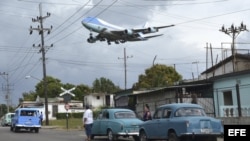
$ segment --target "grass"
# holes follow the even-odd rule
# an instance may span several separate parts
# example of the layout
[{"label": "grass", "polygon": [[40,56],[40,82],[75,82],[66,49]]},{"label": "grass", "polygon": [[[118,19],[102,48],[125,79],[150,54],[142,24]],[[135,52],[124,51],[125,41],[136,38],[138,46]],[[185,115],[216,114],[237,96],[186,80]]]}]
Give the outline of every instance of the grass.
[{"label": "grass", "polygon": [[[68,129],[82,129],[83,127],[82,118],[69,118],[68,121]],[[57,126],[58,128],[67,129],[67,120],[65,119],[61,119],[59,120],[50,120],[49,122],[49,126]]]}]

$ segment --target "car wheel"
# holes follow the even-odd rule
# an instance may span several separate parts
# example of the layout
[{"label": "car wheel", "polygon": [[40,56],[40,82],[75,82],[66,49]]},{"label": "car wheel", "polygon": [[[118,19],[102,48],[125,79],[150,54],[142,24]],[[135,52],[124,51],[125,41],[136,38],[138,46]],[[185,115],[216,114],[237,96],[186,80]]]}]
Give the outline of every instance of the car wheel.
[{"label": "car wheel", "polygon": [[35,129],[35,133],[39,133],[39,128],[35,128],[34,131]]},{"label": "car wheel", "polygon": [[106,136],[108,136],[108,140],[110,141],[114,141],[117,140],[117,136],[114,135],[112,131],[112,130],[109,129],[108,131],[108,135]]},{"label": "car wheel", "polygon": [[135,136],[137,135],[133,136],[134,141],[140,141],[140,140],[139,136]]},{"label": "car wheel", "polygon": [[94,135],[91,135],[90,139],[91,137],[92,141],[94,139]]},{"label": "car wheel", "polygon": [[179,141],[179,139],[176,134],[177,133],[171,132],[168,134],[168,141]]},{"label": "car wheel", "polygon": [[13,131],[13,127],[11,125],[10,127],[10,131]]},{"label": "car wheel", "polygon": [[145,131],[141,131],[139,135],[139,140],[142,141],[149,141],[149,139],[147,139],[147,135],[146,135]]},{"label": "car wheel", "polygon": [[13,129],[14,132],[18,132],[19,128],[18,130],[18,127],[14,126]]}]

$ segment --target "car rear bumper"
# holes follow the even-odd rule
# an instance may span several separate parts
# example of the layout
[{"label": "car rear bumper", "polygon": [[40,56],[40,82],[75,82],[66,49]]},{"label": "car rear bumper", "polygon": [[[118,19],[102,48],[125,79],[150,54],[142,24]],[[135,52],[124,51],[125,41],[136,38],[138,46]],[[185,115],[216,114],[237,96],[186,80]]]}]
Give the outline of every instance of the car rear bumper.
[{"label": "car rear bumper", "polygon": [[21,128],[41,128],[41,125],[29,125],[21,124],[17,124],[14,126]]}]

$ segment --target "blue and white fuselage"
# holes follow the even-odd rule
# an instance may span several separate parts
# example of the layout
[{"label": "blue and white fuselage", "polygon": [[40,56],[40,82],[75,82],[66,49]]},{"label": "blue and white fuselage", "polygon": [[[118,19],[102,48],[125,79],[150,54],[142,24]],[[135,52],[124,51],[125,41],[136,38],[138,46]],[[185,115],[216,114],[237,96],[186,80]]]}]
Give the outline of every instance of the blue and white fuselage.
[{"label": "blue and white fuselage", "polygon": [[127,41],[143,41],[153,37],[161,36],[162,34],[150,36],[145,36],[145,34],[158,32],[158,29],[163,28],[174,26],[174,25],[165,26],[157,27],[146,27],[139,29],[126,29],[109,23],[100,19],[93,17],[87,17],[82,20],[82,25],[86,28],[92,32],[92,31],[98,33],[98,35],[94,36],[90,32],[90,37],[86,40],[90,43],[94,43],[98,40],[103,41],[107,41],[109,45],[111,42],[115,42],[116,44],[121,43],[123,43]]}]

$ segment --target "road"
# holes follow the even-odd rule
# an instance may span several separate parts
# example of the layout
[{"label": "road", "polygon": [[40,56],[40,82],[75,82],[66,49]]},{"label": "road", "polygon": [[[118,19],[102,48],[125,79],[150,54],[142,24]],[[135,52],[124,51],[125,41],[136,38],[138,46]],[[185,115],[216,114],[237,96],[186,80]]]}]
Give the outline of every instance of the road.
[{"label": "road", "polygon": [[[39,133],[32,133],[25,130],[21,130],[21,131],[16,133],[11,131],[9,127],[0,127],[0,136],[1,140],[6,141],[4,140],[15,141],[85,141],[83,140],[87,137],[86,136],[83,130],[71,130],[55,129],[45,129],[43,128],[39,130]],[[106,141],[107,139],[107,137],[96,137],[94,141]],[[133,141],[132,137],[131,139],[118,139],[121,141]]]},{"label": "road", "polygon": [[[40,129],[39,133],[33,133],[23,130],[17,133],[10,131],[10,128],[8,127],[0,127],[0,136],[1,140],[6,141],[4,140],[17,141],[70,141],[84,141],[85,137],[86,138],[85,134],[83,130],[71,130],[53,129],[46,129],[44,128]],[[94,141],[105,141],[108,139],[105,137],[95,137]],[[119,141],[133,141],[133,139],[131,138],[119,138]],[[220,138],[216,141],[225,141],[221,138]]]}]

